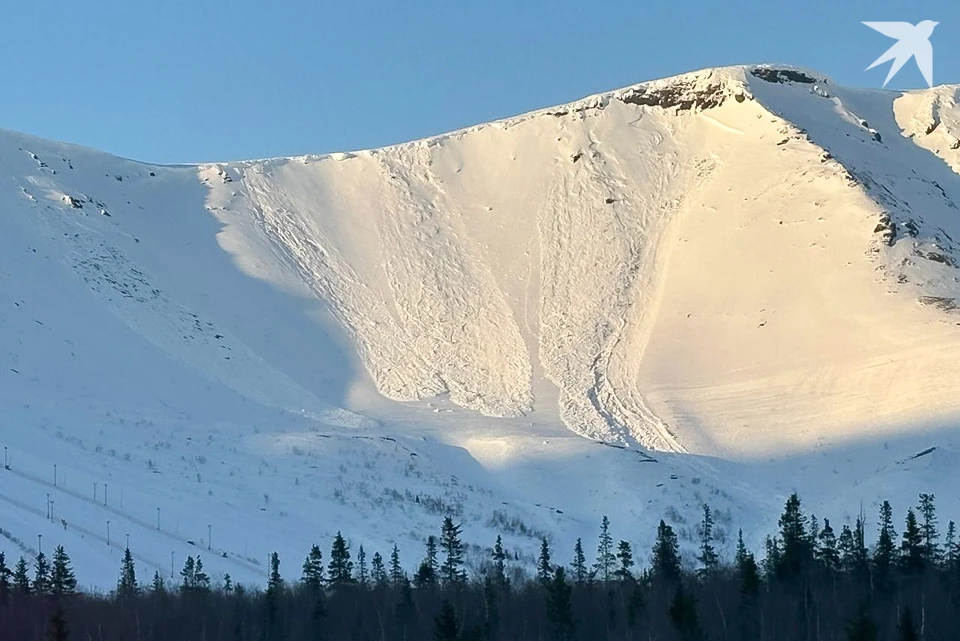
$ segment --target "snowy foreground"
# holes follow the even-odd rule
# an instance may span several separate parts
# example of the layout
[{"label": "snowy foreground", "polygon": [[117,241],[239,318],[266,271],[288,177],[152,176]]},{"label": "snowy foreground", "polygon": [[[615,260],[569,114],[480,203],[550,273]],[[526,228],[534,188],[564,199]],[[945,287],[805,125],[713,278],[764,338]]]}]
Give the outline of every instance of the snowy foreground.
[{"label": "snowy foreground", "polygon": [[337,529],[370,554],[398,545],[409,568],[446,513],[462,521],[475,563],[500,532],[509,548],[530,560],[546,535],[561,562],[579,535],[591,549],[603,514],[611,516],[613,534],[646,551],[662,517],[691,545],[701,504],[710,503],[729,548],[740,526],[755,547],[772,530],[788,492],[799,490],[807,510],[841,523],[889,498],[899,514],[924,490],[936,493],[943,520],[960,517],[957,416],[960,410],[960,120],[956,86],[906,93],[844,89],[810,71],[735,66],[642,84],[515,118],[408,144],[362,152],[198,166],[154,166],[0,130],[0,438],[11,467],[0,471],[0,549],[14,559],[64,544],[83,584],[110,589],[128,536],[141,576],[178,571],[187,555],[200,554],[209,573],[262,584],[268,553],[277,550],[292,576],[314,541],[327,548]]}]

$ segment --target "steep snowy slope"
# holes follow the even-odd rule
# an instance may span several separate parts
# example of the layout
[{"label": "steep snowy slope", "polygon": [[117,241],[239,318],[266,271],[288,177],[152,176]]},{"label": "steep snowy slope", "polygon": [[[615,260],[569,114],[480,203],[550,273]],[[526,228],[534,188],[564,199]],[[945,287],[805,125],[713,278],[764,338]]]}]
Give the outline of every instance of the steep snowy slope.
[{"label": "steep snowy slope", "polygon": [[371,553],[399,542],[411,566],[425,532],[449,512],[463,519],[470,543],[485,545],[501,530],[515,549],[529,555],[545,533],[564,551],[577,536],[591,537],[602,514],[616,514],[617,535],[646,547],[655,522],[666,514],[688,539],[702,501],[718,509],[723,526],[743,525],[755,542],[774,521],[784,494],[798,488],[821,513],[843,518],[886,497],[900,510],[920,492],[955,484],[960,342],[958,307],[960,120],[955,87],[911,93],[846,90],[813,73],[793,69],[739,68],[714,69],[644,84],[492,124],[385,149],[321,156],[196,166],[155,167],[7,132],[0,134],[0,436],[14,462],[0,477],[0,548],[16,556],[59,541],[79,549],[91,582],[109,587],[126,533],[142,565],[169,573],[187,554],[202,550],[215,572],[258,581],[271,549],[290,559],[341,529]]}]

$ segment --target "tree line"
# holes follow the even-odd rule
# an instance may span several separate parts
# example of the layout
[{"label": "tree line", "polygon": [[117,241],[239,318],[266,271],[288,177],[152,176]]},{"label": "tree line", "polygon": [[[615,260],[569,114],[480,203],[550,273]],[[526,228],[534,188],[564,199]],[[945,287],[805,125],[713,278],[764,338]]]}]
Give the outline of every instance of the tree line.
[{"label": "tree line", "polygon": [[279,554],[271,554],[266,586],[236,585],[228,574],[213,584],[199,556],[187,558],[176,585],[155,572],[150,582],[140,582],[130,550],[125,550],[115,590],[107,595],[80,594],[67,551],[57,546],[50,561],[40,552],[30,566],[22,556],[11,569],[0,552],[0,637],[21,640],[112,639],[203,641],[390,640],[483,641],[664,640],[849,641],[954,639],[960,619],[960,545],[953,520],[940,535],[933,494],[920,494],[917,507],[908,509],[898,536],[889,502],[880,504],[875,538],[869,546],[865,515],[836,531],[829,520],[805,514],[796,493],[786,501],[777,532],[766,539],[764,558],[758,562],[739,534],[734,558],[725,562],[716,551],[715,526],[710,506],[703,505],[697,554],[684,561],[674,529],[661,519],[648,564],[639,568],[630,542],[614,540],[609,519],[603,516],[594,554],[590,562],[578,538],[568,559],[558,564],[559,553],[543,538],[534,574],[520,572],[499,536],[472,577],[466,570],[461,526],[445,517],[438,535],[427,536],[422,558],[412,573],[405,572],[397,545],[385,556],[352,547],[339,531],[326,559],[319,545],[313,545],[293,576],[284,579]]}]

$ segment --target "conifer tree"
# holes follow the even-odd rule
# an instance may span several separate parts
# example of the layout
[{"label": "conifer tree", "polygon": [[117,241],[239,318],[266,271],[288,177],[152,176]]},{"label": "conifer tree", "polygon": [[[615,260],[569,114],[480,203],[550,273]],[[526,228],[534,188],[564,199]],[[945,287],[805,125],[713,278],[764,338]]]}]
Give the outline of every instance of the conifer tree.
[{"label": "conifer tree", "polygon": [[780,562],[777,574],[780,579],[791,580],[798,578],[809,566],[812,559],[812,551],[806,528],[806,521],[801,509],[801,502],[797,494],[793,493],[786,502],[784,512],[779,519],[780,533]]},{"label": "conifer tree", "polygon": [[375,552],[372,559],[371,566],[371,579],[375,586],[382,587],[387,584],[387,574],[382,555],[378,552]]},{"label": "conifer tree", "polygon": [[578,537],[574,547],[574,558],[571,566],[573,579],[575,583],[579,585],[584,583],[589,577],[581,538]]},{"label": "conifer tree", "polygon": [[339,587],[352,581],[353,564],[349,550],[349,545],[338,530],[331,549],[331,560],[328,567],[329,582],[334,587]]},{"label": "conifer tree", "polygon": [[466,575],[463,569],[463,555],[464,547],[460,538],[462,525],[455,525],[448,515],[444,520],[441,529],[440,545],[446,556],[440,570],[441,578],[445,586],[466,581]]},{"label": "conifer tree", "polygon": [[10,583],[12,575],[12,571],[7,567],[5,553],[0,550],[0,605],[4,604],[11,587]]},{"label": "conifer tree", "polygon": [[283,581],[280,572],[280,560],[277,552],[272,552],[270,556],[270,568],[268,577],[267,592],[268,596],[273,595],[275,596],[281,593],[283,586]]},{"label": "conifer tree", "polygon": [[210,591],[210,578],[204,571],[202,561],[199,554],[196,559],[194,579],[196,589],[202,591]]},{"label": "conifer tree", "polygon": [[502,537],[498,535],[492,551],[493,566],[492,570],[494,585],[498,587],[503,587],[506,583],[506,570],[505,565],[506,555],[502,543]]},{"label": "conifer tree", "polygon": [[57,546],[54,551],[51,575],[51,593],[57,596],[64,595],[71,595],[76,592],[77,584],[77,580],[74,572],[71,567],[71,562],[69,557],[62,546]]},{"label": "conifer tree", "polygon": [[653,561],[652,572],[657,579],[674,581],[680,579],[681,562],[677,537],[672,528],[661,519],[658,527],[656,540],[653,550]]},{"label": "conifer tree", "polygon": [[735,558],[736,569],[741,583],[741,593],[745,596],[755,596],[759,591],[760,581],[759,572],[754,555],[744,545],[742,529],[738,531],[738,540]]},{"label": "conifer tree", "polygon": [[897,562],[896,533],[893,524],[893,514],[892,509],[888,501],[883,501],[880,508],[879,516],[878,537],[873,556],[873,563],[875,576],[881,585],[885,584],[892,570]]},{"label": "conifer tree", "polygon": [[937,528],[937,518],[933,494],[920,493],[919,498],[919,504],[918,511],[921,517],[922,555],[927,566],[936,565],[939,561],[940,553],[938,541],[939,535]]},{"label": "conifer tree", "polygon": [[571,598],[571,588],[566,580],[563,566],[557,566],[553,572],[551,579],[547,584],[546,597],[547,618],[550,631],[550,639],[557,641],[570,641],[575,638],[575,621],[573,617]]},{"label": "conifer tree", "polygon": [[905,523],[905,527],[902,537],[900,556],[901,568],[905,574],[918,574],[923,572],[925,568],[924,546],[923,534],[917,522],[916,515],[912,509],[908,509]]},{"label": "conifer tree", "polygon": [[318,545],[313,544],[302,566],[302,572],[300,581],[303,586],[315,593],[319,591],[323,584],[324,578],[324,568],[322,551]]},{"label": "conifer tree", "polygon": [[427,537],[426,546],[426,555],[424,559],[421,563],[414,577],[414,583],[417,588],[427,588],[435,586],[438,581],[439,567],[437,559],[437,545],[436,538],[432,535]]},{"label": "conifer tree", "polygon": [[265,595],[265,600],[268,638],[274,638],[280,636],[279,627],[279,622],[277,614],[280,598],[283,592],[283,581],[280,572],[280,561],[278,553],[274,551],[270,554],[269,561],[269,570],[267,587]]},{"label": "conifer tree", "polygon": [[550,582],[554,574],[551,559],[549,545],[547,540],[544,536],[541,540],[541,547],[537,565],[537,578],[543,586]]},{"label": "conifer tree", "polygon": [[865,579],[869,576],[870,562],[870,558],[866,543],[865,528],[865,519],[861,509],[861,511],[856,520],[853,535],[854,546],[852,564],[851,570],[855,577],[861,580]]},{"label": "conifer tree", "polygon": [[129,598],[135,596],[138,592],[137,582],[134,563],[130,550],[127,547],[122,558],[120,575],[118,580],[117,589],[117,596],[123,598]]},{"label": "conifer tree", "polygon": [[944,551],[944,567],[947,572],[950,579],[954,581],[960,580],[960,542],[957,538],[955,522],[951,520],[948,525]]},{"label": "conifer tree", "polygon": [[361,587],[367,587],[369,580],[369,574],[366,559],[366,552],[361,544],[358,549],[357,560],[357,566],[358,572],[357,576],[358,582]]},{"label": "conifer tree", "polygon": [[824,519],[824,524],[818,538],[817,555],[817,559],[820,565],[828,574],[832,574],[838,571],[840,567],[840,560],[837,545],[837,539],[829,519]]},{"label": "conifer tree", "polygon": [[394,543],[390,558],[390,581],[393,586],[397,587],[404,583],[406,578],[401,565],[400,560],[398,546]]},{"label": "conifer tree", "polygon": [[699,526],[700,544],[699,554],[697,558],[701,566],[699,573],[702,578],[713,573],[719,566],[719,558],[714,547],[714,537],[713,533],[714,523],[712,514],[709,505],[703,504],[703,517]]},{"label": "conifer tree", "polygon": [[33,594],[44,595],[50,594],[51,590],[50,573],[50,566],[42,550],[35,559],[34,568],[34,577],[32,587]]},{"label": "conifer tree", "polygon": [[32,593],[32,589],[30,579],[28,573],[28,566],[26,560],[21,556],[15,566],[12,577],[12,584],[13,592],[22,595],[28,595]]},{"label": "conifer tree", "polygon": [[841,569],[847,573],[853,573],[856,565],[856,547],[853,532],[848,525],[844,524],[841,531],[837,544],[839,561]]},{"label": "conifer tree", "polygon": [[231,575],[225,572],[223,580],[223,593],[227,595],[233,594],[234,590],[234,586]]},{"label": "conifer tree", "polygon": [[609,519],[605,514],[602,519],[601,530],[598,543],[597,556],[594,566],[594,572],[599,579],[605,583],[609,581],[614,568],[615,558],[613,550],[613,542],[612,537],[609,532]]},{"label": "conifer tree", "polygon": [[763,566],[764,574],[768,581],[776,578],[781,564],[781,550],[779,538],[767,536],[765,539],[765,556],[763,560]]},{"label": "conifer tree", "polygon": [[181,579],[181,588],[185,590],[195,589],[196,585],[196,561],[192,556],[188,556],[180,573]]},{"label": "conifer tree", "polygon": [[[155,570],[152,581],[151,586],[151,592],[155,595],[160,594],[165,592],[166,588],[164,578],[160,575],[159,571]],[[227,574],[225,578],[230,578]]]},{"label": "conifer tree", "polygon": [[631,546],[629,542],[621,540],[618,545],[617,559],[620,565],[615,572],[615,576],[617,580],[623,582],[628,581],[632,581],[634,577],[633,574],[634,560]]}]

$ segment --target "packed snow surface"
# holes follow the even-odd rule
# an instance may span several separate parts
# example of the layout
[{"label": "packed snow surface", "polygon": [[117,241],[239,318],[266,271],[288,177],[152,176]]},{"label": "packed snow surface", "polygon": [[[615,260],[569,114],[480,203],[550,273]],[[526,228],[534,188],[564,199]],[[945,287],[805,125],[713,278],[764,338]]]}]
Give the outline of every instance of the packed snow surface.
[{"label": "packed snow surface", "polygon": [[110,588],[128,535],[142,577],[178,572],[186,555],[199,553],[213,575],[262,582],[268,553],[278,550],[291,577],[310,546],[341,531],[370,557],[398,545],[409,568],[421,557],[423,539],[448,513],[461,521],[476,564],[499,532],[524,563],[546,535],[562,562],[577,536],[592,541],[602,514],[612,517],[614,534],[647,550],[657,522],[665,517],[691,546],[701,505],[711,504],[727,543],[740,526],[754,546],[774,525],[784,497],[795,488],[816,513],[842,521],[889,498],[901,512],[923,491],[936,492],[944,515],[959,516],[956,418],[960,413],[960,115],[957,86],[906,93],[843,89],[815,72],[786,67],[732,67],[650,82],[526,115],[381,150],[195,166],[152,166],[10,132],[0,132],[0,434],[10,469],[0,471],[0,548],[13,558],[65,544],[86,584]]}]

